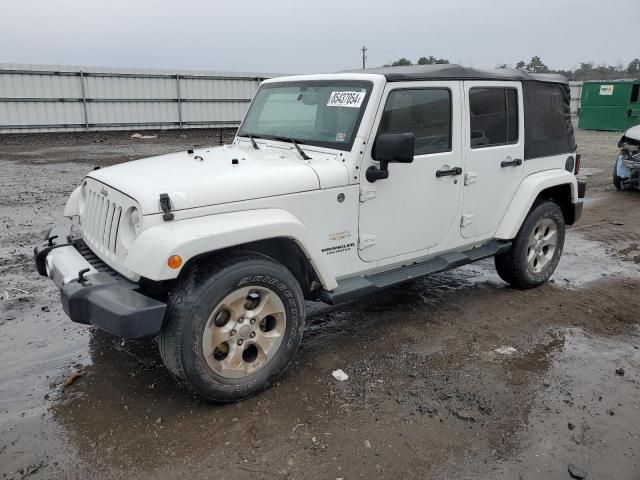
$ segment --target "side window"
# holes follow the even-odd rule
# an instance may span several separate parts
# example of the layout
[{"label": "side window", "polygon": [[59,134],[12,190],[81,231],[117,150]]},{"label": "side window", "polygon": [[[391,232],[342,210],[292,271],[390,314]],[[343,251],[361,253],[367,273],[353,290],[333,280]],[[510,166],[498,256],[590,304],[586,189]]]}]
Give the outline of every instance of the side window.
[{"label": "side window", "polygon": [[451,93],[449,89],[435,88],[427,88],[425,89],[398,89],[390,92],[385,105],[378,133],[400,133],[411,132],[415,134],[415,156],[450,151],[451,147]]},{"label": "side window", "polygon": [[570,87],[565,84],[533,81],[535,82],[523,82],[522,86],[524,111],[524,160],[548,156],[566,154],[576,151],[576,146],[570,111]]},{"label": "side window", "polygon": [[512,88],[504,88],[488,87],[486,88],[471,88],[469,95],[470,121],[470,144],[472,148],[478,148],[516,143],[518,139],[518,113],[517,90]]}]

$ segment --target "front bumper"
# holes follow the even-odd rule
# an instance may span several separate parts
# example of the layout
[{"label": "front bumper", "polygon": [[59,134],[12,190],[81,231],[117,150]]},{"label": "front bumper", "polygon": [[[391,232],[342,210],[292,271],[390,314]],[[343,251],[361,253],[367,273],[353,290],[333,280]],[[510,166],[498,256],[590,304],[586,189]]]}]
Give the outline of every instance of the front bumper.
[{"label": "front bumper", "polygon": [[636,161],[620,154],[616,162],[616,175],[619,179],[622,188],[636,188],[640,187],[640,161]]},{"label": "front bumper", "polygon": [[33,250],[37,270],[41,275],[50,277],[61,291],[63,309],[73,322],[93,325],[115,335],[125,338],[147,338],[156,336],[160,331],[167,308],[166,304],[138,292],[139,285],[129,281],[118,275],[99,271],[78,251],[76,242],[71,236],[69,227],[55,227],[49,233],[45,243]]}]

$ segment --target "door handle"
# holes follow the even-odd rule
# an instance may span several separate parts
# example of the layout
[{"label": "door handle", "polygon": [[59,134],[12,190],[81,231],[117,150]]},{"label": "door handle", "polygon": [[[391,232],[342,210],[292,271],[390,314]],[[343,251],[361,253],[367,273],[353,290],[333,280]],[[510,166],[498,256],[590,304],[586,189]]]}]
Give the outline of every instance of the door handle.
[{"label": "door handle", "polygon": [[522,159],[518,158],[516,159],[512,159],[504,160],[500,163],[502,168],[506,167],[515,166],[519,166],[523,163]]},{"label": "door handle", "polygon": [[436,173],[436,177],[451,176],[456,176],[462,174],[462,168],[458,167],[454,167],[454,168],[447,170],[437,170]]}]

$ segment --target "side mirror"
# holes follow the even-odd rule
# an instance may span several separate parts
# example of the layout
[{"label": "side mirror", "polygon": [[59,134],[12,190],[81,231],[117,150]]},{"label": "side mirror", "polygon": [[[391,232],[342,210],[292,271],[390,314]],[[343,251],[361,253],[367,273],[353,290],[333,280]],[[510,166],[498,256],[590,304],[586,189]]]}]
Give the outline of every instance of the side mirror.
[{"label": "side mirror", "polygon": [[383,133],[378,136],[374,145],[374,157],[377,161],[384,162],[390,162],[409,163],[413,162],[415,146],[415,133]]},{"label": "side mirror", "polygon": [[373,156],[376,161],[380,162],[380,167],[370,166],[366,172],[366,177],[369,182],[374,182],[380,179],[385,179],[389,177],[388,166],[389,162],[406,163],[413,163],[415,146],[415,133],[407,132],[409,133],[385,133],[378,136],[375,142],[373,150]]}]

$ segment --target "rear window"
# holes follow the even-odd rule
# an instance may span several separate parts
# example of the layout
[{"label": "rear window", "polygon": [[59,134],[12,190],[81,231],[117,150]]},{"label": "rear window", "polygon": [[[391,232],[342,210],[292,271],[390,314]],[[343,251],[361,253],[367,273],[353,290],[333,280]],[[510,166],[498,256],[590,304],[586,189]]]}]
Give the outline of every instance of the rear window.
[{"label": "rear window", "polygon": [[518,139],[518,107],[517,90],[512,88],[487,87],[489,88],[471,88],[469,95],[470,121],[470,144],[472,148],[479,148],[517,143]]}]

